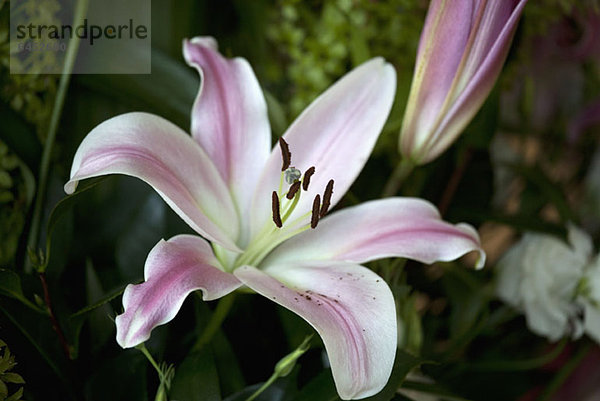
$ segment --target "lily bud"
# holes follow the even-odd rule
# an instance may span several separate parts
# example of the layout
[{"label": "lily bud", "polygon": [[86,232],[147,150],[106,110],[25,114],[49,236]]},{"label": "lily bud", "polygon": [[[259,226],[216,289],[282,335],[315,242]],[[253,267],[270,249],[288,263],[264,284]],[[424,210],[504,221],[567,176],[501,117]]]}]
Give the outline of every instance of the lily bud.
[{"label": "lily bud", "polygon": [[490,92],[500,72],[507,55],[520,16],[527,0],[431,0],[424,27],[421,36],[413,79],[400,136],[400,153],[416,164],[423,164],[433,160],[452,144],[477,112]]}]

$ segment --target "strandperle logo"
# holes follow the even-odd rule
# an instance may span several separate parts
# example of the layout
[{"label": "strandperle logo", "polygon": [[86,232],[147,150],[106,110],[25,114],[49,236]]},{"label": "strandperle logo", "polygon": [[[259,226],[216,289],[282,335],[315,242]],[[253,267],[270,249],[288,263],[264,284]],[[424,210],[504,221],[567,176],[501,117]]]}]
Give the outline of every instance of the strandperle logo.
[{"label": "strandperle logo", "polygon": [[151,52],[152,34],[151,24],[151,0],[10,0],[10,74],[63,74],[69,56],[70,74],[151,74]]},{"label": "strandperle logo", "polygon": [[142,24],[135,24],[133,19],[129,19],[128,24],[112,25],[108,25],[102,26],[88,23],[87,17],[83,23],[75,26],[69,25],[37,25],[30,23],[27,25],[17,25],[16,30],[16,38],[21,40],[26,39],[36,40],[37,39],[47,39],[56,40],[71,39],[75,36],[88,41],[90,45],[94,45],[94,42],[103,39],[146,39],[148,36],[148,28]]}]

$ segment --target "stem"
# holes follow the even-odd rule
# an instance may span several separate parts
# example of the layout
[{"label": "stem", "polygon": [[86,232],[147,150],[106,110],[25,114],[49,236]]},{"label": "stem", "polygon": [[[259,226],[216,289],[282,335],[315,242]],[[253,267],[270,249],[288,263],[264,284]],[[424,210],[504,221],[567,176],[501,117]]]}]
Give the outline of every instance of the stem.
[{"label": "stem", "polygon": [[279,376],[279,374],[277,373],[273,373],[269,379],[258,389],[249,397],[245,400],[248,401],[252,401],[255,399],[265,390],[272,384],[274,383]]},{"label": "stem", "polygon": [[382,197],[386,197],[393,196],[397,193],[402,184],[412,171],[414,167],[414,163],[407,158],[403,158],[396,166],[392,174],[386,183],[386,184],[382,193]]},{"label": "stem", "polygon": [[535,369],[545,365],[551,362],[558,357],[563,350],[569,339],[563,339],[556,347],[546,354],[539,357],[524,360],[506,361],[495,361],[475,363],[469,364],[468,369],[470,370],[485,371],[523,371]]},{"label": "stem", "polygon": [[[51,116],[46,140],[43,151],[38,180],[38,187],[32,217],[32,221],[27,244],[27,249],[36,249],[39,236],[39,230],[48,176],[50,160],[60,118],[62,112],[70,78],[79,45],[79,38],[76,34],[69,42],[67,50],[60,80]],[[88,0],[78,0],[75,12],[73,26],[78,26],[84,20],[88,6]],[[25,264],[25,270],[28,274],[32,271],[31,261],[26,257]]]},{"label": "stem", "polygon": [[50,295],[46,279],[45,273],[41,272],[39,275],[43,290],[44,295],[44,299],[52,325],[54,331],[57,333],[60,344],[66,357],[70,360],[72,359],[69,345],[61,329],[58,321],[54,313],[53,309]]},{"label": "stem", "polygon": [[225,319],[235,300],[235,294],[231,293],[220,300],[209,321],[204,331],[193,346],[192,348],[192,352],[198,352],[207,344],[211,341]]},{"label": "stem", "polygon": [[159,366],[145,346],[144,343],[142,343],[135,347],[140,350],[148,360],[154,368],[158,374],[161,382],[164,380],[164,376],[163,372],[160,368]]},{"label": "stem", "polygon": [[142,343],[135,347],[141,351],[154,368],[158,374],[160,382],[155,398],[155,401],[168,401],[168,396],[167,394],[169,390],[171,381],[174,373],[173,365],[166,367],[166,364],[163,370],[154,359],[143,343]]},{"label": "stem", "polygon": [[546,388],[538,400],[541,401],[550,400],[555,393],[571,374],[579,365],[584,358],[588,353],[591,348],[591,344],[588,343],[579,350],[577,354],[566,363],[554,377],[550,383]]},{"label": "stem", "polygon": [[438,205],[438,208],[441,215],[444,215],[448,208],[455,194],[459,184],[461,180],[472,157],[472,152],[469,148],[466,152],[463,159],[453,172],[443,193],[440,201]]}]

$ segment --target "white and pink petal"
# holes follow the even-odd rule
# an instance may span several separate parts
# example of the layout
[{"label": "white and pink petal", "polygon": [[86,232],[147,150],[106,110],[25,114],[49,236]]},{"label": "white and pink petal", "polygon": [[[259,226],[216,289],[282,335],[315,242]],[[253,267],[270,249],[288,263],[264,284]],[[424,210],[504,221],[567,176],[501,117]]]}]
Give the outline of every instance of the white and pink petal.
[{"label": "white and pink petal", "polygon": [[337,390],[342,399],[359,399],[378,393],[386,384],[391,373],[397,345],[397,333],[395,304],[391,291],[383,279],[365,267],[348,263],[315,261],[303,263],[272,266],[262,271],[250,266],[242,266],[234,271],[235,276],[253,290],[296,313],[312,325],[322,338],[330,363]]},{"label": "white and pink petal", "polygon": [[146,261],[144,274],[145,282],[140,284],[127,286],[123,296],[124,313],[116,317],[117,341],[123,348],[133,347],[147,340],[150,336],[153,329],[172,320],[180,309],[186,297],[193,291],[202,290],[203,300],[213,300],[228,294],[241,286],[240,281],[231,274],[221,270],[219,263],[213,254],[210,245],[200,237],[189,235],[179,235],[167,241],[162,240],[151,250]]},{"label": "white and pink petal", "polygon": [[251,67],[247,61],[241,58],[227,59],[218,52],[216,41],[210,37],[197,37],[190,40],[185,40],[183,46],[184,57],[189,65],[194,67],[199,71],[201,79],[200,89],[193,106],[191,117],[191,134],[212,159],[223,179],[229,186],[242,215],[247,215],[256,185],[270,152],[271,136],[266,104],[262,91]]},{"label": "white and pink petal", "polygon": [[[375,58],[362,64],[343,77],[315,100],[295,121],[283,136],[289,145],[291,153],[291,165],[304,172],[313,165],[316,169],[307,192],[303,191],[299,202],[290,218],[291,221],[311,210],[313,200],[316,194],[322,195],[329,180],[333,179],[335,183],[331,200],[331,208],[342,198],[362,169],[372,150],[390,111],[394,98],[396,83],[395,69],[381,58]],[[271,154],[258,186],[253,203],[252,227],[254,234],[270,219],[271,209],[271,192],[278,189],[282,164],[281,151],[277,145]]]},{"label": "white and pink petal", "polygon": [[237,251],[236,241],[239,234],[239,218],[228,189],[210,159],[191,137],[175,125],[160,117],[146,113],[135,112],[116,116],[102,123],[92,130],[84,139],[76,152],[72,166],[70,181],[65,184],[65,191],[70,194],[74,192],[79,180],[109,174],[124,174],[141,179],[153,187],[176,213],[197,232],[229,249]]},{"label": "white and pink petal", "polygon": [[438,261],[450,261],[475,250],[480,253],[478,267],[482,267],[485,260],[485,254],[481,246],[478,234],[472,227],[466,224],[453,225],[442,220],[437,209],[430,203],[421,199],[396,197],[372,201],[338,211],[324,218],[315,230],[308,230],[287,241],[274,250],[263,264],[267,265],[309,260],[332,260],[356,263],[364,263],[372,260],[390,257],[405,257],[429,264]]}]

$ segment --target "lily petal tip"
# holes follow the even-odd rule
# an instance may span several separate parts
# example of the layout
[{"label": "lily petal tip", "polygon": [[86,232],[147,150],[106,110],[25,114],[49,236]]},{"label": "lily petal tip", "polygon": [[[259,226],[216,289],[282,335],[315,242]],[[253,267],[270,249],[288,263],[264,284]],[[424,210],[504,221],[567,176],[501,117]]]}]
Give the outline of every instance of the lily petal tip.
[{"label": "lily petal tip", "polygon": [[216,39],[214,37],[210,36],[197,36],[190,39],[184,39],[185,42],[192,44],[197,44],[202,46],[211,48],[213,50],[217,51],[218,49],[218,43]]},{"label": "lily petal tip", "polygon": [[[117,333],[116,340],[119,345],[122,349],[132,348],[144,342],[150,338],[150,333],[144,336],[134,335],[134,330],[131,330],[131,323],[133,322],[127,322],[126,319],[125,313],[116,316],[115,321],[117,329]],[[127,327],[128,324],[129,323],[129,327]]]},{"label": "lily petal tip", "polygon": [[198,36],[190,38],[183,38],[183,52],[184,58],[189,66],[196,67],[191,60],[193,59],[191,52],[193,51],[193,46],[198,46],[207,48],[213,51],[218,51],[218,43],[214,37],[208,36]]},{"label": "lily petal tip", "polygon": [[74,193],[78,185],[79,180],[75,180],[71,179],[65,184],[63,188],[66,194],[70,195]]},{"label": "lily petal tip", "polygon": [[475,265],[475,269],[478,270],[482,269],[484,267],[486,260],[486,254],[481,248],[479,251],[479,257]]}]

